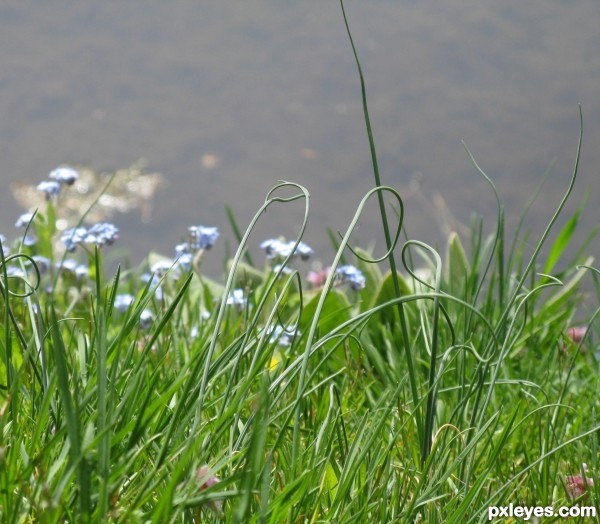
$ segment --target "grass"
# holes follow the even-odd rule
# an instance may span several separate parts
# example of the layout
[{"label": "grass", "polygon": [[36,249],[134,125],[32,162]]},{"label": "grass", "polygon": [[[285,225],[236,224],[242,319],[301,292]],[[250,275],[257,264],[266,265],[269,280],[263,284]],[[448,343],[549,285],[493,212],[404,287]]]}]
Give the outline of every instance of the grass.
[{"label": "grass", "polygon": [[[118,522],[125,523],[258,522],[262,523],[375,522],[487,522],[488,506],[599,506],[599,484],[573,493],[574,476],[597,478],[599,469],[599,360],[597,355],[600,273],[585,256],[568,257],[581,208],[558,233],[552,229],[576,182],[581,136],[572,175],[563,199],[529,257],[519,229],[512,238],[505,238],[503,209],[499,197],[495,232],[486,238],[480,221],[474,221],[468,240],[451,234],[444,254],[417,240],[399,241],[402,228],[402,195],[381,183],[369,120],[365,83],[360,72],[366,123],[375,176],[374,186],[357,205],[356,216],[336,246],[332,269],[316,286],[308,283],[297,254],[309,213],[310,192],[298,184],[283,182],[272,189],[244,234],[228,210],[238,247],[223,283],[210,280],[201,272],[202,249],[189,267],[176,264],[144,283],[140,268],[120,268],[112,275],[103,268],[106,247],[78,248],[88,267],[88,277],[55,266],[65,258],[57,246],[56,216],[61,202],[52,200],[28,225],[39,240],[33,247],[19,241],[1,250],[0,359],[0,517],[6,523]],[[255,266],[249,254],[254,226],[271,207],[303,199],[306,217],[288,251]],[[381,259],[350,245],[351,235],[368,198],[378,198],[387,246]],[[350,257],[365,277],[364,289],[343,280],[335,270]],[[393,198],[400,219],[393,228],[386,213],[385,196]],[[124,292],[134,297],[126,307],[118,305]],[[476,171],[494,187],[469,151]],[[37,256],[49,259],[47,272]],[[149,266],[162,259],[150,254]]]}]

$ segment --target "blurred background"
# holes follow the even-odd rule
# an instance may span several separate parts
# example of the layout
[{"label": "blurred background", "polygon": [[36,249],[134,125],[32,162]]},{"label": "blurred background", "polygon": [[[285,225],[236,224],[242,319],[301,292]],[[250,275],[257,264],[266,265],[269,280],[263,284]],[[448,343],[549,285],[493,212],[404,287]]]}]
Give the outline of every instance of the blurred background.
[{"label": "blurred background", "polygon": [[[13,225],[22,210],[10,191],[20,184],[37,184],[60,164],[85,165],[107,173],[143,160],[149,173],[162,173],[163,183],[156,189],[152,209],[116,215],[112,220],[121,230],[120,246],[125,246],[135,264],[151,250],[171,256],[190,225],[219,226],[222,237],[206,261],[207,271],[218,277],[222,271],[226,240],[236,248],[224,206],[231,206],[241,227],[245,228],[271,187],[280,179],[301,183],[311,192],[309,225],[304,239],[326,265],[333,257],[326,229],[345,231],[359,201],[373,184],[370,154],[364,125],[358,76],[338,1],[247,1],[61,1],[5,0],[0,5],[0,232],[12,239],[20,233]],[[578,102],[583,106],[584,138],[580,177],[568,210],[573,211],[586,193],[590,201],[582,219],[579,240],[599,222],[597,200],[600,190],[600,3],[595,0],[468,1],[348,0],[345,5],[363,67],[383,183],[397,188],[404,197],[407,235],[443,246],[448,231],[469,223],[472,212],[485,216],[487,232],[494,229],[495,199],[488,186],[477,173],[460,143],[463,139],[496,186],[507,209],[509,232],[550,164],[553,168],[527,220],[532,242],[540,235],[567,187],[574,163],[579,129]],[[271,236],[294,237],[302,218],[303,203],[274,207],[263,217],[252,246]],[[353,243],[383,253],[379,216],[375,200],[365,210]],[[597,241],[589,250],[600,256]]]}]

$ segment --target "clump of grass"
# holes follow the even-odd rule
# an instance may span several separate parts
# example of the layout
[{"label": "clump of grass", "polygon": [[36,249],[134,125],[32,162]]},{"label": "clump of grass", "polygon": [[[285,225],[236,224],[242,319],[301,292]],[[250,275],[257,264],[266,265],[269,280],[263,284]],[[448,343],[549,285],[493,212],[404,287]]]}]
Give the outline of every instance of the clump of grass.
[{"label": "clump of grass", "polygon": [[[238,246],[223,283],[203,275],[201,261],[219,235],[213,227],[193,226],[174,259],[152,253],[142,268],[118,268],[112,276],[104,269],[109,228],[73,233],[62,242],[79,250],[84,271],[60,253],[53,200],[26,223],[39,240],[35,245],[2,242],[0,252],[0,510],[1,522],[242,522],[477,522],[487,518],[487,506],[521,505],[525,506],[598,505],[598,458],[598,328],[600,273],[585,256],[567,260],[576,217],[551,242],[546,262],[539,255],[576,181],[578,159],[564,197],[530,257],[525,258],[521,236],[505,239],[503,208],[498,197],[497,229],[487,238],[479,221],[474,223],[468,240],[451,233],[444,254],[415,239],[399,243],[403,215],[401,195],[380,183],[362,73],[364,108],[376,179],[373,187],[357,205],[357,213],[336,246],[330,267],[308,277],[303,260],[314,254],[302,241],[311,199],[307,189],[290,181],[276,184],[243,234],[229,211]],[[254,265],[248,251],[262,240],[253,238],[254,226],[275,206],[286,206],[302,203],[306,212],[295,238],[263,241],[266,257]],[[351,244],[352,233],[366,202],[374,196],[380,201],[387,251],[379,258]],[[400,211],[394,228],[388,223],[383,196],[391,197]],[[584,278],[592,281],[592,291],[582,306]],[[495,187],[473,159],[475,169]]]}]

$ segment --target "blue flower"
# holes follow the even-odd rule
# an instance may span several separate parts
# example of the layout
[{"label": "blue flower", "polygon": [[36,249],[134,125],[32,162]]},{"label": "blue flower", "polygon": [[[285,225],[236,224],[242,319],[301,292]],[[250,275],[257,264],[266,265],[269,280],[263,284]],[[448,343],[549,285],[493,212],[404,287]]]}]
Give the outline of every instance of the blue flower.
[{"label": "blue flower", "polygon": [[22,242],[24,246],[29,247],[36,245],[37,241],[37,237],[36,239],[35,236],[29,235],[25,235],[22,240]]},{"label": "blue flower", "polygon": [[68,166],[64,166],[58,168],[54,170],[49,174],[49,178],[54,181],[58,182],[60,184],[72,185],[79,177],[79,173],[74,169]]},{"label": "blue flower", "polygon": [[185,272],[189,271],[192,265],[194,256],[190,251],[189,243],[185,242],[185,243],[178,244],[175,248],[176,256],[176,262],[182,267]]},{"label": "blue flower", "polygon": [[219,237],[218,227],[208,227],[199,225],[197,226],[192,226],[188,228],[189,236],[188,244],[191,251],[196,251],[200,249],[210,249]]},{"label": "blue flower", "polygon": [[34,216],[34,212],[29,212],[20,215],[15,224],[15,227],[24,227],[29,225]]},{"label": "blue flower", "polygon": [[186,254],[190,254],[190,248],[188,243],[184,242],[177,245],[176,244],[175,251],[177,256],[180,256]]},{"label": "blue flower", "polygon": [[58,263],[56,266],[58,270],[65,270],[71,272],[75,272],[76,269],[78,265],[76,260],[69,258],[64,260],[63,259],[62,263]]},{"label": "blue flower", "polygon": [[174,261],[167,259],[162,259],[152,265],[150,269],[153,274],[160,278],[169,272],[172,277],[177,278],[180,276],[180,272],[178,268],[174,265]]},{"label": "blue flower", "polygon": [[226,302],[227,305],[235,305],[238,309],[242,309],[245,307],[247,300],[244,294],[243,289],[234,289],[229,295]]},{"label": "blue flower", "polygon": [[260,243],[260,248],[265,250],[268,259],[272,259],[278,257],[286,258],[291,255],[293,250],[293,256],[299,255],[302,260],[307,260],[314,253],[313,249],[303,242],[299,242],[294,250],[295,241],[286,242],[278,239],[270,239]]},{"label": "blue flower", "polygon": [[336,278],[339,284],[348,284],[350,288],[354,291],[360,290],[364,288],[366,283],[366,279],[361,271],[355,267],[351,265],[346,265],[339,267],[336,271]]},{"label": "blue flower", "polygon": [[80,264],[75,267],[74,272],[77,279],[83,279],[88,277],[89,273],[89,269],[87,265],[83,264]]},{"label": "blue flower", "polygon": [[51,265],[51,261],[47,258],[39,255],[34,255],[32,258],[36,265],[40,274],[42,274],[46,273],[49,269]]},{"label": "blue flower", "polygon": [[120,312],[124,312],[132,305],[135,300],[134,296],[130,294],[120,294],[115,296],[114,305],[115,309]]},{"label": "blue flower", "polygon": [[87,234],[87,229],[83,227],[76,227],[78,228],[67,229],[61,236],[61,240],[64,244],[68,252],[74,252],[78,244],[82,242]]},{"label": "blue flower", "polygon": [[140,326],[143,330],[147,329],[151,326],[154,319],[154,315],[153,314],[150,310],[146,309],[144,309],[141,313],[139,318]]},{"label": "blue flower", "polygon": [[274,274],[275,273],[279,273],[282,275],[288,275],[292,273],[293,271],[292,269],[286,266],[280,264],[275,265],[272,270]]},{"label": "blue flower", "polygon": [[97,223],[88,230],[84,227],[73,228],[65,231],[61,237],[62,242],[64,243],[68,252],[73,252],[79,243],[94,244],[97,246],[112,245],[118,238],[118,228],[112,224],[108,223]]},{"label": "blue flower", "polygon": [[20,267],[14,266],[7,266],[6,269],[6,273],[8,277],[23,278],[23,280],[26,276],[26,275]]},{"label": "blue flower", "polygon": [[108,223],[97,223],[88,230],[84,240],[85,243],[94,244],[98,246],[111,245],[118,239],[118,228],[112,224]]},{"label": "blue flower", "polygon": [[275,326],[271,325],[267,327],[267,332],[270,336],[270,343],[276,343],[282,347],[289,347],[295,337],[299,335],[299,331],[288,331],[284,329],[280,324]]},{"label": "blue flower", "polygon": [[267,258],[271,259],[277,256],[285,256],[281,254],[285,251],[285,244],[277,239],[268,239],[260,244],[260,248],[265,250]]},{"label": "blue flower", "polygon": [[[299,254],[299,255],[302,260],[306,260],[310,258],[310,257],[314,252],[314,250],[304,243],[300,242],[296,248],[296,250],[294,254]],[[290,248],[292,248],[294,244],[294,242],[290,242]]]},{"label": "blue flower", "polygon": [[163,291],[161,283],[161,278],[158,273],[144,273],[141,277],[141,281],[145,283],[150,282],[150,289],[154,289],[155,298],[159,301],[162,301],[163,297]]},{"label": "blue flower", "polygon": [[184,253],[177,258],[178,263],[183,269],[186,272],[190,270],[193,262],[193,255],[190,253]]},{"label": "blue flower", "polygon": [[58,195],[60,192],[61,186],[59,182],[53,181],[43,181],[37,185],[37,189],[45,193],[46,200],[50,200],[54,196]]},{"label": "blue flower", "polygon": [[58,271],[63,270],[75,275],[76,278],[80,280],[88,277],[89,273],[89,269],[87,265],[83,264],[79,264],[75,259],[69,258],[63,261],[56,264],[55,266]]}]

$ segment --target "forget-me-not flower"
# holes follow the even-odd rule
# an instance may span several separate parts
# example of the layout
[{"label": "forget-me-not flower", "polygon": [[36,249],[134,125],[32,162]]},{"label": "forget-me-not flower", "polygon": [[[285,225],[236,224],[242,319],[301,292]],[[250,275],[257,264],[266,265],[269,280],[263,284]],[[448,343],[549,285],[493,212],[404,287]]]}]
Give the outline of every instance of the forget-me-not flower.
[{"label": "forget-me-not flower", "polygon": [[286,258],[293,253],[293,256],[299,255],[302,260],[307,260],[314,253],[313,249],[303,242],[299,242],[295,249],[294,248],[296,241],[291,241],[287,242],[277,239],[268,239],[260,244],[260,248],[265,250],[268,259],[272,259],[278,257]]},{"label": "forget-me-not flower", "polygon": [[74,271],[76,278],[81,280],[82,279],[87,278],[89,275],[89,267],[84,264],[80,264],[75,267]]},{"label": "forget-me-not flower", "polygon": [[87,229],[84,227],[78,227],[66,230],[61,236],[61,240],[64,244],[68,252],[75,252],[77,245],[81,243],[84,239],[87,233]]},{"label": "forget-me-not flower", "polygon": [[276,343],[282,347],[288,347],[291,345],[293,338],[299,334],[298,330],[291,332],[286,330],[280,325],[275,326],[271,325],[267,327],[267,332],[270,336],[270,343]]},{"label": "forget-me-not flower", "polygon": [[366,280],[362,272],[357,268],[351,265],[346,265],[339,267],[336,271],[336,278],[339,284],[348,284],[350,288],[354,291],[360,290],[364,288],[366,284]]},{"label": "forget-me-not flower", "polygon": [[118,228],[110,223],[97,223],[88,230],[84,240],[85,243],[94,244],[98,246],[111,245],[118,239]]},{"label": "forget-me-not flower", "polygon": [[29,247],[33,246],[37,243],[37,239],[34,236],[30,235],[26,235],[22,238],[22,242],[24,246]]},{"label": "forget-me-not flower", "polygon": [[45,194],[46,200],[50,200],[54,196],[59,195],[61,187],[59,182],[52,180],[49,181],[43,181],[38,184],[37,189]]},{"label": "forget-me-not flower", "polygon": [[72,168],[67,166],[63,166],[56,169],[50,172],[49,177],[52,180],[57,182],[61,184],[71,185],[79,178],[79,174],[76,170]]},{"label": "forget-me-not flower", "polygon": [[188,228],[189,238],[188,242],[190,250],[195,251],[202,249],[210,249],[219,237],[218,227],[210,227],[199,225],[197,226],[191,226]]},{"label": "forget-me-not flower", "polygon": [[149,328],[154,320],[154,316],[152,312],[147,309],[145,309],[141,312],[139,320],[140,322],[140,327],[145,330]]},{"label": "forget-me-not flower", "polygon": [[194,255],[190,252],[189,244],[187,242],[179,244],[175,247],[176,257],[176,261],[185,271],[189,271],[193,262]]},{"label": "forget-me-not flower", "polygon": [[180,272],[179,268],[175,265],[173,260],[167,259],[162,259],[152,265],[150,269],[153,274],[160,278],[169,272],[170,276],[177,278],[180,276]]},{"label": "forget-me-not flower", "polygon": [[226,302],[227,305],[234,305],[239,309],[243,309],[247,302],[243,289],[234,289],[229,295]]},{"label": "forget-me-not flower", "polygon": [[78,264],[77,261],[71,258],[68,258],[63,260],[63,261],[56,264],[56,268],[60,270],[64,270],[72,272],[74,272]]},{"label": "forget-me-not flower", "polygon": [[29,212],[20,215],[15,224],[15,227],[24,227],[28,225],[29,225],[34,216],[34,212]]},{"label": "forget-me-not flower", "polygon": [[161,276],[157,273],[145,273],[141,275],[141,281],[147,284],[150,281],[150,288],[154,290],[155,298],[159,301],[163,301],[163,291],[161,283]]},{"label": "forget-me-not flower", "polygon": [[40,274],[44,274],[45,273],[49,270],[51,265],[51,261],[47,258],[40,255],[34,255],[32,258],[36,265]]},{"label": "forget-me-not flower", "polygon": [[120,312],[124,312],[132,305],[135,300],[134,296],[130,294],[119,294],[115,296],[114,305],[115,309]]},{"label": "forget-me-not flower", "polygon": [[112,245],[118,238],[118,228],[112,224],[108,223],[98,223],[88,229],[81,227],[74,228],[67,230],[62,234],[61,239],[65,246],[68,252],[72,252],[76,250],[77,245],[82,243],[89,244],[93,244],[97,246]]},{"label": "forget-me-not flower", "polygon": [[26,275],[20,267],[14,266],[7,266],[6,269],[6,273],[8,277],[26,278]]}]

